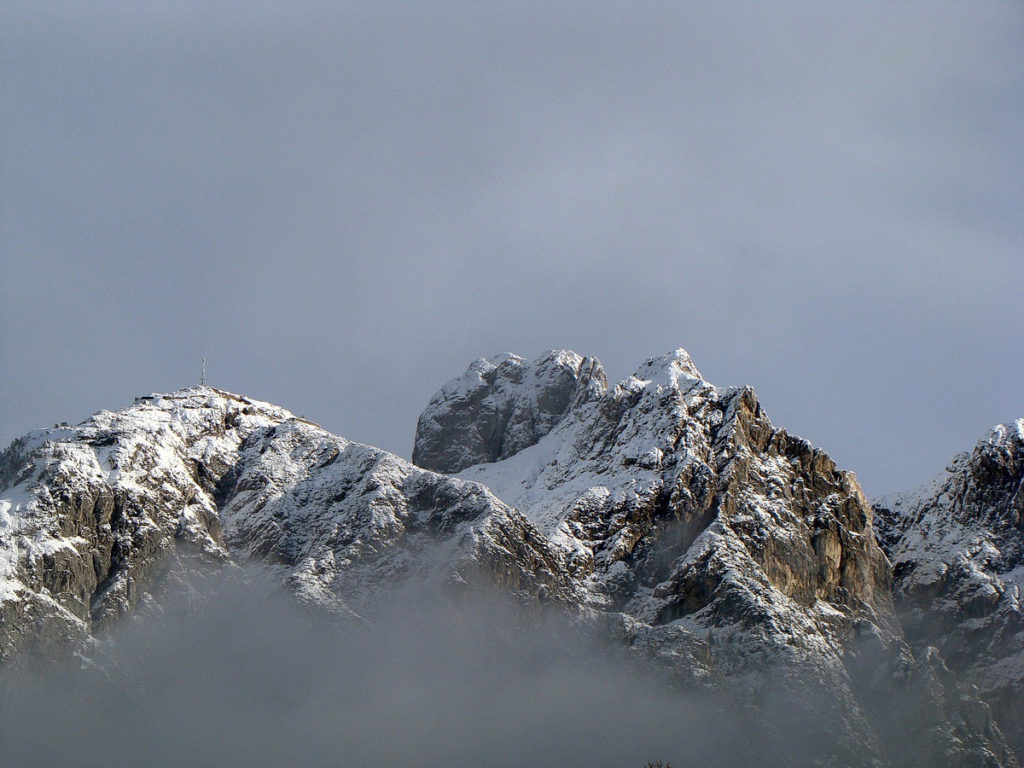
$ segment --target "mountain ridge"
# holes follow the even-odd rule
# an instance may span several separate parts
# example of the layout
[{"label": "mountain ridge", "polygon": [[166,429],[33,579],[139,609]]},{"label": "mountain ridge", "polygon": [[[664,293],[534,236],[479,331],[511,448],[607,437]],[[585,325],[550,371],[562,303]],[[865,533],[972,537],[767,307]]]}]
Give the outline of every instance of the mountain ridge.
[{"label": "mountain ridge", "polygon": [[[38,431],[16,441],[0,456],[0,582],[0,661],[15,663],[25,654],[86,645],[92,634],[185,581],[191,570],[248,563],[266,569],[288,585],[299,600],[356,621],[373,620],[374,609],[394,590],[413,583],[448,590],[496,589],[526,605],[554,605],[592,624],[683,685],[726,691],[738,700],[758,701],[770,688],[813,693],[800,716],[828,737],[822,763],[909,764],[925,755],[937,765],[1017,765],[985,703],[958,682],[928,645],[911,649],[892,596],[893,570],[874,533],[874,512],[854,478],[807,442],[773,426],[749,387],[718,388],[703,379],[684,349],[643,362],[634,374],[610,387],[598,360],[553,350],[532,361],[511,354],[477,361],[433,397],[419,420],[414,458],[446,473],[419,467],[385,451],[346,440],[273,405],[205,386],[141,398],[121,412],[101,411],[78,426]],[[928,723],[911,722],[886,700],[928,704]]]}]

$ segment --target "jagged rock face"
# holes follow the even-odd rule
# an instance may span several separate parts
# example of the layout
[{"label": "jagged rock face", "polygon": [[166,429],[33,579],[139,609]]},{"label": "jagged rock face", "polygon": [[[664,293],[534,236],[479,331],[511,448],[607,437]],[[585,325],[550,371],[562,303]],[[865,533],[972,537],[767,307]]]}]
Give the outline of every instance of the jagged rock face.
[{"label": "jagged rock face", "polygon": [[930,646],[916,656],[906,644],[889,642],[869,626],[862,626],[847,649],[847,663],[853,688],[864,709],[871,713],[871,721],[889,765],[919,768],[934,766],[1018,766],[1016,756],[993,717],[990,706],[978,697],[977,690],[967,686],[947,667],[936,649]]},{"label": "jagged rock face", "polygon": [[418,420],[412,463],[435,471],[453,473],[474,464],[503,459],[535,443],[556,425],[574,405],[600,394],[607,388],[607,380],[598,360],[566,351],[551,351],[529,363],[517,355],[507,354],[475,361],[462,376],[447,383],[431,400]]},{"label": "jagged rock face", "polygon": [[[468,468],[459,476],[479,480],[522,511],[567,551],[576,575],[590,584],[595,606],[624,610],[653,624],[667,624],[695,615],[736,588],[743,593],[743,606],[756,595],[764,605],[791,605],[800,612],[822,603],[863,614],[883,626],[893,625],[888,565],[871,532],[872,511],[852,475],[839,471],[826,455],[771,425],[750,388],[718,389],[703,380],[683,350],[647,362],[637,373],[600,398],[580,403],[546,438],[507,460]],[[738,616],[718,610],[710,612],[710,623],[731,624]],[[736,581],[756,572],[756,582]]]},{"label": "jagged rock face", "polygon": [[932,484],[914,493],[886,498],[875,502],[880,538],[894,565],[896,599],[909,641],[915,646],[936,646],[953,669],[966,675],[993,704],[996,714],[1017,750],[1024,749],[1024,621],[1020,610],[1024,579],[1024,419],[995,427],[970,453],[959,454]]}]

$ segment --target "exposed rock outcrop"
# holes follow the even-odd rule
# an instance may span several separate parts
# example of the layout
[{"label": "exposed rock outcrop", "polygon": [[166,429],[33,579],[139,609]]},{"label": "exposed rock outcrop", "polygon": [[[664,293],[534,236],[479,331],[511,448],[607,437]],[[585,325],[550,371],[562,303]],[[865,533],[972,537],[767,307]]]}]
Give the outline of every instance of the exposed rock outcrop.
[{"label": "exposed rock outcrop", "polygon": [[223,506],[221,512],[225,541],[237,558],[264,563],[280,573],[303,601],[372,617],[391,590],[405,586],[439,585],[460,589],[489,584],[527,603],[541,598],[566,605],[575,602],[578,590],[567,575],[563,557],[533,525],[478,484],[426,471],[384,451],[345,440],[308,423],[291,421],[254,433],[240,448],[239,459],[222,485]]},{"label": "exposed rock outcrop", "polygon": [[[809,733],[818,726],[822,752],[839,764],[868,764],[885,758],[894,712],[883,714],[872,692],[871,675],[910,680],[916,662],[903,640],[890,595],[891,567],[874,539],[871,508],[854,477],[802,439],[773,427],[750,388],[719,389],[704,380],[683,349],[645,362],[636,373],[601,396],[576,405],[546,437],[505,460],[466,468],[459,476],[480,481],[527,516],[565,552],[573,576],[585,586],[589,605],[608,616],[621,640],[689,682],[720,687],[747,701],[784,700],[792,716],[803,718]],[[945,678],[942,686],[906,686],[917,695],[928,691],[932,721],[924,728],[914,715],[916,732],[925,733],[928,754],[960,754],[968,764],[982,765],[1007,753],[997,728],[969,743],[953,735],[966,728],[957,708],[939,706],[946,697],[971,699]],[[877,645],[875,661],[865,666],[865,635]]]},{"label": "exposed rock outcrop", "polygon": [[535,443],[555,426],[573,406],[603,393],[608,384],[603,370],[598,360],[562,350],[547,352],[529,364],[519,355],[506,354],[473,362],[462,376],[447,383],[431,400],[418,420],[412,463],[435,471],[453,473],[477,463],[504,459]]}]

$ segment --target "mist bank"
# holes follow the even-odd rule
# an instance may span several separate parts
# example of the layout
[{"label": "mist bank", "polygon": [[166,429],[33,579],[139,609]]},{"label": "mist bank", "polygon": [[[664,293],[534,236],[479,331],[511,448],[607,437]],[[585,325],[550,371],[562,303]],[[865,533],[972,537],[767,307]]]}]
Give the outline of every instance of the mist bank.
[{"label": "mist bank", "polygon": [[786,720],[782,706],[766,725],[763,705],[744,704],[710,691],[684,690],[583,628],[555,615],[526,614],[497,596],[456,598],[431,592],[397,600],[370,625],[308,609],[262,578],[210,578],[177,599],[144,610],[100,639],[90,654],[65,664],[7,674],[0,709],[0,741],[7,766],[92,764],[110,766],[246,765],[401,766],[640,766],[656,758],[678,765],[812,764],[821,744],[808,734],[825,730]]}]

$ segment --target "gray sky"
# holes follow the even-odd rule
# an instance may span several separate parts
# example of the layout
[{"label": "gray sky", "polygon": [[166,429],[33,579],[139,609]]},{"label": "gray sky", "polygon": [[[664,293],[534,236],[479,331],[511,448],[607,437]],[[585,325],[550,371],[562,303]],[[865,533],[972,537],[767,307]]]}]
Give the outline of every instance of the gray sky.
[{"label": "gray sky", "polygon": [[0,442],[34,428],[125,405],[136,395],[196,383],[204,353],[212,384],[279,403],[345,436],[409,456],[417,415],[432,393],[476,356],[566,347],[601,358],[613,379],[627,375],[646,357],[684,345],[709,381],[753,385],[774,422],[824,447],[874,495],[922,483],[995,423],[1024,415],[1024,4],[568,4],[559,5],[174,3],[58,4],[1,1],[0,10]]}]

